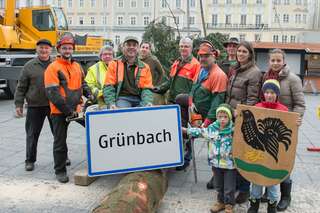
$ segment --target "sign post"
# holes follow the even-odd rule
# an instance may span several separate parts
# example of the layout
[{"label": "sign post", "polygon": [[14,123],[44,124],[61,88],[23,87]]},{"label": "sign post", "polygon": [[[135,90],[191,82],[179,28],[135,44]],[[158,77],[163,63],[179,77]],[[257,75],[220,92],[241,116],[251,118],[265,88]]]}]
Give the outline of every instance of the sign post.
[{"label": "sign post", "polygon": [[88,176],[96,176],[114,174],[174,167],[183,165],[183,150],[181,126],[180,109],[178,105],[170,105],[168,106],[134,108],[111,110],[91,112],[86,112],[86,127],[88,166]]}]

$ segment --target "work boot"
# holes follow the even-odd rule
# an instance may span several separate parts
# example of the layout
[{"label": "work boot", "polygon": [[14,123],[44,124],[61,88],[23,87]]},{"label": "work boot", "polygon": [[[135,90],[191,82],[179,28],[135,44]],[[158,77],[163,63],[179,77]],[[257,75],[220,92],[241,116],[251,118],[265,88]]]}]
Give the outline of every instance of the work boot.
[{"label": "work boot", "polygon": [[225,206],[225,213],[233,213],[233,205],[228,204],[226,205]]},{"label": "work boot", "polygon": [[225,209],[225,204],[218,201],[218,202],[215,203],[210,210],[211,213],[217,213],[224,209]]},{"label": "work boot", "polygon": [[248,213],[258,213],[260,203],[260,199],[249,198],[251,199],[249,199],[250,202],[250,206],[247,212]]},{"label": "work boot", "polygon": [[189,168],[190,162],[189,161],[185,161],[183,165],[181,166],[176,167],[176,170],[179,171],[185,170],[188,166]]},{"label": "work boot", "polygon": [[206,186],[208,190],[213,189],[214,189],[214,176],[212,176],[212,177],[209,181],[209,183],[208,181]]},{"label": "work boot", "polygon": [[62,172],[64,173],[60,173],[56,174],[56,179],[61,183],[67,183],[69,181],[69,177],[67,176],[66,172]]},{"label": "work boot", "polygon": [[249,198],[250,194],[249,192],[239,192],[239,193],[235,201],[236,201],[237,204],[241,204],[247,202],[248,198]]},{"label": "work boot", "polygon": [[274,202],[268,201],[267,213],[276,213],[277,211],[277,207],[276,209],[277,203],[275,200]]},{"label": "work boot", "polygon": [[268,202],[267,192],[267,188],[265,188],[265,191],[261,199],[261,203],[265,203]]},{"label": "work boot", "polygon": [[277,206],[277,211],[285,211],[288,207],[290,205],[291,199],[291,195],[292,181],[291,181],[288,183],[282,182],[280,185],[281,198]]},{"label": "work boot", "polygon": [[66,161],[66,166],[70,166],[71,164],[71,162],[69,158],[67,158]]},{"label": "work boot", "polygon": [[34,169],[34,163],[32,162],[26,162],[25,165],[25,170],[28,171],[33,171]]}]

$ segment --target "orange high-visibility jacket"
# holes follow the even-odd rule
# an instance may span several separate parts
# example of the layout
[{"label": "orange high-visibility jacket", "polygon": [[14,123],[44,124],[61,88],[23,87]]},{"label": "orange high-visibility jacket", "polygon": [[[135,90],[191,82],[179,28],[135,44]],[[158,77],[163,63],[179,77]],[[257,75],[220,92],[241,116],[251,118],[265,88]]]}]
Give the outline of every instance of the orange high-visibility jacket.
[{"label": "orange high-visibility jacket", "polygon": [[82,92],[82,87],[84,76],[81,66],[75,61],[69,61],[62,58],[58,58],[49,65],[45,72],[44,80],[45,86],[48,96],[50,103],[51,114],[63,114],[67,115],[75,111],[80,112],[80,107]]}]

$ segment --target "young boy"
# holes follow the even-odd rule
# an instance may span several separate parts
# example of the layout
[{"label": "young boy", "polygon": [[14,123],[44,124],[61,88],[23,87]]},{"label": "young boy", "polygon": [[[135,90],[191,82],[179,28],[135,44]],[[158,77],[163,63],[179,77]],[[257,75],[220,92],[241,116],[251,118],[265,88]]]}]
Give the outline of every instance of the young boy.
[{"label": "young boy", "polygon": [[[280,85],[278,81],[273,79],[269,79],[271,80],[266,80],[262,87],[263,97],[264,95],[264,101],[261,102],[256,104],[255,106],[265,108],[273,109],[283,111],[288,111],[288,108],[282,104],[278,101],[278,97],[280,94]],[[261,200],[263,188],[264,186],[253,184],[252,185],[250,197],[250,208],[248,209],[248,213],[257,213],[259,208],[259,205]],[[277,212],[276,208],[278,197],[277,189],[277,185],[272,185],[274,186],[270,186],[266,187],[267,192],[268,204],[267,212],[272,213]]]},{"label": "young boy", "polygon": [[220,104],[216,111],[216,116],[217,120],[206,128],[188,128],[187,133],[193,137],[205,137],[208,141],[208,159],[209,165],[213,167],[213,169],[215,176],[215,187],[218,192],[218,196],[217,198],[218,202],[214,204],[212,208],[210,209],[211,213],[215,213],[225,209],[225,212],[229,213],[233,213],[233,207],[235,203],[235,198],[234,196],[236,188],[236,172],[233,161],[232,154],[232,139],[233,131],[232,112],[231,107],[227,104]]}]

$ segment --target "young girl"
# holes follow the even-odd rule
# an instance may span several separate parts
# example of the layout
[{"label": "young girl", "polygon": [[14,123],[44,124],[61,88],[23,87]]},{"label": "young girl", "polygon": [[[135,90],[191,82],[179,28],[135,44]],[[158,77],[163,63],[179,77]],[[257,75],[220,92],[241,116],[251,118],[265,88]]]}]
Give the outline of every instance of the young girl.
[{"label": "young girl", "polygon": [[[263,77],[263,82],[269,79],[274,79],[279,81],[280,85],[280,94],[278,97],[279,101],[287,107],[288,107],[289,111],[300,113],[301,117],[297,122],[298,125],[300,125],[305,109],[305,103],[301,79],[291,71],[285,62],[285,52],[279,49],[275,49],[270,52],[269,57],[269,69]],[[280,185],[281,198],[276,210],[280,211],[285,211],[290,204],[291,200],[291,195],[292,181],[289,175],[289,177],[283,181]]]},{"label": "young girl", "polygon": [[215,185],[218,192],[217,202],[213,206],[210,210],[213,213],[218,212],[224,209],[228,213],[232,213],[235,202],[234,196],[236,187],[236,172],[233,161],[232,154],[232,139],[233,131],[232,112],[231,107],[227,104],[220,104],[216,111],[216,116],[217,120],[206,128],[188,128],[187,133],[193,137],[203,137],[208,139],[208,161],[214,172],[215,176]]},{"label": "young girl", "polygon": [[[288,108],[282,104],[278,101],[278,97],[280,94],[280,85],[278,81],[273,79],[271,79],[266,81],[263,85],[262,90],[264,97],[264,101],[256,104],[255,106],[265,108],[273,109],[283,111],[288,111]],[[259,208],[259,206],[262,196],[262,191],[264,186],[258,185],[252,183],[251,191],[250,196],[250,208],[248,209],[248,213],[257,213]],[[276,208],[277,200],[278,200],[277,185],[272,185],[274,186],[270,186],[266,187],[267,191],[268,207],[267,211],[268,213],[272,213],[277,212]]]}]

